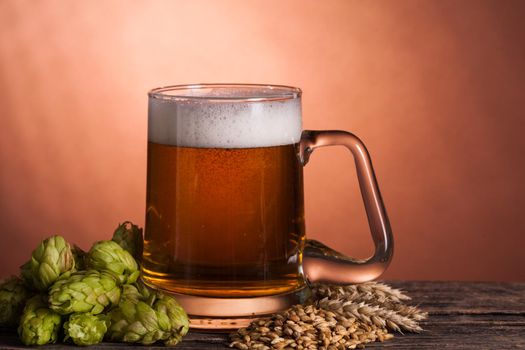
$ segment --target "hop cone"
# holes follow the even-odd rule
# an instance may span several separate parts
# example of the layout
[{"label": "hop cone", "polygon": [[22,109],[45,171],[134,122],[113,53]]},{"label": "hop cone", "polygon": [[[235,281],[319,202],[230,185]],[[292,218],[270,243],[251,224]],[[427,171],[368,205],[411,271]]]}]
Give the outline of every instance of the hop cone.
[{"label": "hop cone", "polygon": [[137,260],[141,260],[142,256],[143,246],[143,230],[129,221],[126,221],[118,226],[114,232],[112,240],[118,243],[121,247],[127,251]]},{"label": "hop cone", "polygon": [[117,275],[122,283],[131,283],[135,282],[140,274],[137,263],[130,253],[123,249],[120,245],[113,241],[99,241],[93,245],[88,255],[87,264],[89,268],[99,270],[105,270],[110,271]]},{"label": "hop cone", "polygon": [[69,320],[64,325],[65,336],[64,341],[71,339],[76,345],[85,346],[96,344],[101,342],[107,330],[109,319],[104,315],[93,315],[89,313],[75,313],[70,315]]},{"label": "hop cone", "polygon": [[121,291],[118,279],[111,272],[101,272],[94,270],[76,272],[67,278],[59,279],[51,288],[49,294],[49,304],[51,308],[60,314],[64,315],[76,312],[89,312],[95,315],[103,312],[105,308],[110,306],[115,305],[119,302]]},{"label": "hop cone", "polygon": [[142,301],[134,299],[141,294],[135,286],[131,286],[128,290],[128,295],[121,300],[118,307],[110,311],[109,316],[111,321],[111,325],[108,331],[109,340],[116,341],[134,343],[140,343],[145,345],[154,343],[161,340],[167,345],[176,345],[188,331],[188,319],[186,313],[172,297],[155,292],[151,292],[147,298],[142,297]]},{"label": "hop cone", "polygon": [[22,342],[26,345],[42,345],[56,342],[61,323],[61,316],[57,313],[50,309],[40,295],[37,295],[28,300],[23,312],[18,329],[18,333]]},{"label": "hop cone", "polygon": [[154,309],[159,312],[167,315],[170,321],[171,327],[172,332],[170,336],[165,342],[166,345],[175,345],[182,340],[182,337],[186,335],[189,329],[189,322],[188,317],[186,313],[179,303],[174,298],[162,293],[158,293],[158,299],[154,305]]},{"label": "hop cone", "polygon": [[146,345],[154,343],[159,340],[164,340],[169,338],[171,325],[167,315],[157,312],[149,305],[142,301],[134,301],[129,299],[125,299],[120,303],[118,308],[111,310],[109,314],[111,325],[108,331],[109,340],[114,341],[134,343],[140,343]]},{"label": "hop cone", "polygon": [[22,280],[14,276],[0,282],[0,326],[17,326],[24,306],[24,305],[30,294],[27,290]]},{"label": "hop cone", "polygon": [[21,267],[21,275],[28,285],[40,291],[45,291],[60,277],[64,275],[68,275],[75,270],[75,263],[70,245],[63,237],[56,235],[46,239],[33,251],[31,259]]}]

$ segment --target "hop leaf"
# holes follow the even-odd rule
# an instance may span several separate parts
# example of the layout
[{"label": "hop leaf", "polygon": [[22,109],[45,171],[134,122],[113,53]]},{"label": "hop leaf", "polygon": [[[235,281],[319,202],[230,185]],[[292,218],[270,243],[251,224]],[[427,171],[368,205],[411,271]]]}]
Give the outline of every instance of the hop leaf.
[{"label": "hop leaf", "polygon": [[187,315],[180,305],[171,297],[160,292],[148,291],[149,292],[141,291],[135,285],[129,285],[123,295],[118,307],[110,311],[109,316],[111,321],[111,325],[107,333],[110,340],[115,341],[134,343],[140,343],[145,345],[154,343],[161,340],[167,345],[176,345],[188,331],[189,323]]},{"label": "hop leaf", "polygon": [[0,282],[0,326],[5,326],[12,327],[18,325],[18,324],[24,305],[30,294],[24,285],[23,281],[19,278],[14,276]]},{"label": "hop leaf", "polygon": [[96,344],[101,342],[106,332],[109,321],[108,317],[105,315],[93,315],[90,313],[75,313],[70,315],[69,320],[64,325],[65,336],[64,341],[71,339],[76,345],[85,346]]},{"label": "hop leaf", "polygon": [[115,305],[119,302],[121,291],[118,279],[111,272],[101,272],[94,270],[76,272],[67,278],[60,279],[54,283],[49,292],[49,304],[51,308],[60,314],[64,315],[76,312],[89,312],[95,315],[103,312],[105,308]]},{"label": "hop leaf", "polygon": [[137,263],[128,251],[124,250],[120,245],[113,241],[99,241],[93,245],[88,255],[87,262],[88,268],[99,270],[105,270],[110,271],[117,275],[122,283],[131,283],[135,282],[140,274]]},{"label": "hop leaf", "polygon": [[46,291],[59,277],[66,276],[75,271],[75,263],[70,245],[63,237],[57,235],[48,238],[41,242],[39,246],[33,251],[31,259],[21,267],[21,273],[23,278],[28,285],[40,291]]},{"label": "hop leaf", "polygon": [[122,248],[129,252],[134,258],[140,261],[142,257],[143,245],[143,229],[129,221],[126,221],[118,226],[114,232],[112,240],[119,244]]},{"label": "hop leaf", "polygon": [[42,345],[56,342],[61,323],[61,316],[49,308],[41,296],[37,295],[28,300],[25,307],[19,324],[18,333],[22,342],[26,345]]}]

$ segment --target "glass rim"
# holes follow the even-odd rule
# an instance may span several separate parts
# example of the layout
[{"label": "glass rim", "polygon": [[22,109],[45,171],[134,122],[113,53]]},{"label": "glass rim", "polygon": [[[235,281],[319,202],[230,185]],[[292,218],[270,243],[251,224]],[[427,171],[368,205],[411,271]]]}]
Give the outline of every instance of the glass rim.
[{"label": "glass rim", "polygon": [[[234,83],[202,83],[198,84],[186,84],[172,85],[155,88],[148,91],[149,98],[160,99],[174,101],[192,101],[245,102],[259,102],[270,101],[291,100],[300,98],[302,94],[302,90],[297,87],[275,84],[256,84]],[[230,91],[230,94],[224,95],[214,95],[202,93],[206,89],[210,89]],[[235,89],[239,91],[244,90],[248,94],[234,94]],[[202,94],[193,95],[188,92],[200,92]]]}]

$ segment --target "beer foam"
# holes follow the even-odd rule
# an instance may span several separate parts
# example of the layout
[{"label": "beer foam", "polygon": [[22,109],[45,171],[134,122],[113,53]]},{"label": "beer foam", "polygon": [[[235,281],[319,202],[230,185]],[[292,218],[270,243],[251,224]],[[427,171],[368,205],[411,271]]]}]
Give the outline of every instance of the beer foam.
[{"label": "beer foam", "polygon": [[295,98],[282,100],[246,101],[242,102],[198,99],[176,100],[167,98],[149,97],[148,124],[148,141],[168,145],[202,148],[249,148],[275,146],[293,144],[300,141],[302,127],[301,120],[301,107],[300,98]]}]

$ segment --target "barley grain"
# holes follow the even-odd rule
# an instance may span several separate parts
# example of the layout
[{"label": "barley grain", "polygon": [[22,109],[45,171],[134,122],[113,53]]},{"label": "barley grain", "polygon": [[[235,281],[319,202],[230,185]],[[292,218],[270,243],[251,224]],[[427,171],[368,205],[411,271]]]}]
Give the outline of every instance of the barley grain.
[{"label": "barley grain", "polygon": [[400,332],[402,331],[417,332],[422,331],[419,322],[428,316],[417,307],[404,304],[410,297],[400,291],[382,283],[370,282],[356,285],[344,286],[317,285],[313,286],[314,298],[307,304],[293,306],[289,309],[273,315],[269,318],[255,321],[247,327],[240,329],[230,336],[230,346],[243,350],[249,349],[260,350],[277,349],[281,350],[290,349],[297,350],[301,349],[315,350],[319,349],[332,350],[361,348],[368,343],[378,341],[385,341],[393,337],[389,330]]}]

